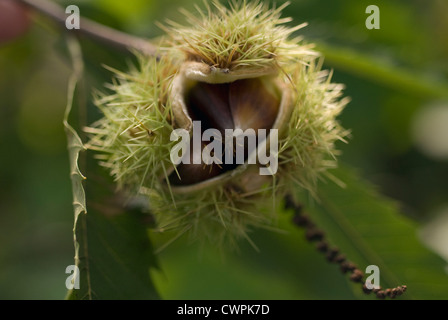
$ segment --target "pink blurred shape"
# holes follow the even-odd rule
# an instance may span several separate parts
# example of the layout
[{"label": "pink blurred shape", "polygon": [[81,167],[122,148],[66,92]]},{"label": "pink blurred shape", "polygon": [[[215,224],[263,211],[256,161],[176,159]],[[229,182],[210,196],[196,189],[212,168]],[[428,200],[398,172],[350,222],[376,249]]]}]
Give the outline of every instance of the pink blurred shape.
[{"label": "pink blurred shape", "polygon": [[28,29],[30,25],[30,19],[27,11],[24,7],[17,3],[13,0],[0,0],[0,44],[9,41],[13,40],[18,37],[24,34]]}]

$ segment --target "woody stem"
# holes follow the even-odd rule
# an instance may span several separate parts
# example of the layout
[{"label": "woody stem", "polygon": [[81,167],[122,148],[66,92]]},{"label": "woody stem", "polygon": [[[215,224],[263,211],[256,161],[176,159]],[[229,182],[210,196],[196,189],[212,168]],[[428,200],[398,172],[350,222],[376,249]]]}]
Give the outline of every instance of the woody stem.
[{"label": "woody stem", "polygon": [[[78,29],[67,30],[67,31],[80,33],[111,46],[121,49],[132,50],[136,50],[150,56],[156,56],[157,48],[147,40],[119,31],[96,22],[86,18],[80,18],[80,28]],[[18,2],[46,16],[61,26],[65,28],[66,20],[68,16],[63,8],[58,5],[57,4],[47,0],[15,0]]]}]

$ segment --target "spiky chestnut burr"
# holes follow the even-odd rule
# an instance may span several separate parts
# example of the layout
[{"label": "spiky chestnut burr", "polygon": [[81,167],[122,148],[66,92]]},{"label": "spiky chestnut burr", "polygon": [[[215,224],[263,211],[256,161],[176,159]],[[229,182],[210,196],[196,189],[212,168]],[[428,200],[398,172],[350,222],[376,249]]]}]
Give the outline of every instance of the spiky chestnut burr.
[{"label": "spiky chestnut burr", "polygon": [[[199,10],[199,19],[194,14],[186,13],[189,26],[183,26],[170,21],[165,29],[167,34],[160,44],[160,54],[156,57],[139,56],[139,67],[126,73],[116,72],[115,80],[109,87],[113,93],[97,95],[96,104],[105,116],[86,130],[91,136],[89,148],[98,152],[100,163],[109,170],[120,188],[132,195],[144,195],[157,218],[159,230],[177,229],[180,233],[188,232],[191,237],[206,239],[221,244],[247,237],[251,228],[269,225],[275,222],[276,198],[280,199],[292,188],[304,188],[315,196],[317,178],[326,175],[328,169],[336,166],[336,141],[343,140],[347,133],[335,119],[349,100],[342,98],[342,85],[331,83],[330,73],[321,70],[322,62],[317,53],[299,37],[291,39],[292,33],[303,27],[289,28],[283,25],[291,19],[281,17],[282,7],[271,9],[258,2],[232,1],[230,9],[216,1],[204,11]],[[259,175],[260,164],[189,164],[174,165],[169,155],[176,142],[169,139],[173,130],[182,128],[191,133],[193,129],[193,121],[201,121],[202,129],[215,128],[221,133],[228,129],[278,129],[278,169],[274,175]],[[269,146],[269,142],[259,140],[257,146]],[[245,160],[249,158],[251,150],[245,147]],[[207,146],[202,144],[201,151]]]}]

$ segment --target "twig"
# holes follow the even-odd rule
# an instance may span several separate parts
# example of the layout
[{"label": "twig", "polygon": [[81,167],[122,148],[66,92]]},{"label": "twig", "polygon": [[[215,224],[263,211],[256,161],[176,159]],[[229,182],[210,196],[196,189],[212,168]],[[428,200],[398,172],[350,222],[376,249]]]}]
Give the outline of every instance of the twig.
[{"label": "twig", "polygon": [[[78,32],[109,45],[123,49],[131,49],[139,51],[144,54],[152,56],[156,55],[157,48],[147,40],[116,30],[93,21],[86,18],[80,18],[80,29],[73,29],[69,31]],[[57,4],[47,0],[15,0],[34,10],[45,15],[65,28],[65,23],[67,15],[63,9]]]}]

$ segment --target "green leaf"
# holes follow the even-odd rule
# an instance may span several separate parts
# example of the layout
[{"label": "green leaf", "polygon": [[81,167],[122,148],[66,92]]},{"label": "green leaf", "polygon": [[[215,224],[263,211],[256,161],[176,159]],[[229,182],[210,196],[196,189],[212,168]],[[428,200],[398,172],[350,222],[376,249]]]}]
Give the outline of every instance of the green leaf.
[{"label": "green leaf", "polygon": [[366,55],[349,48],[338,47],[322,43],[317,44],[317,49],[324,54],[325,62],[333,67],[386,86],[407,94],[413,96],[429,98],[448,98],[448,83],[431,79],[414,72],[398,67],[392,63],[388,63],[375,57]]},{"label": "green leaf", "polygon": [[75,226],[75,233],[79,246],[80,290],[72,289],[69,294],[68,299],[111,299],[115,300],[134,299],[159,299],[158,295],[149,276],[149,267],[156,267],[156,263],[143,220],[145,216],[122,208],[121,204],[124,200],[112,195],[108,198],[98,197],[98,190],[102,187],[98,184],[92,187],[97,191],[92,193],[88,192],[88,198],[95,195],[98,202],[89,203],[89,214],[81,215]]},{"label": "green leaf", "polygon": [[369,265],[376,265],[380,268],[381,284],[383,288],[407,285],[408,289],[404,297],[412,299],[448,299],[448,276],[444,270],[446,263],[440,258],[423,246],[417,235],[417,224],[400,214],[397,204],[379,195],[375,189],[368,183],[364,181],[352,170],[342,168],[335,171],[335,176],[346,184],[346,188],[340,188],[331,183],[321,185],[319,191],[320,203],[311,203],[302,193],[301,198],[311,216],[327,234],[330,242],[337,246],[353,261],[363,270]]},{"label": "green leaf", "polygon": [[[184,241],[179,241],[162,251],[159,258],[164,274],[154,273],[154,279],[161,295],[168,299],[368,299],[375,299],[374,295],[364,295],[359,284],[352,283],[346,275],[341,274],[337,265],[328,263],[323,255],[304,239],[304,231],[291,223],[291,213],[279,209],[279,229],[285,232],[278,233],[267,230],[253,230],[250,236],[260,250],[256,252],[249,244],[241,242],[239,252],[226,253],[225,260],[212,246],[186,246]],[[377,265],[380,270],[380,285],[384,288],[407,285],[408,291],[398,299],[448,299],[448,277],[444,270],[446,263],[423,245],[417,235],[418,224],[402,215],[397,204],[378,193],[370,183],[362,180],[354,170],[343,167],[332,171],[347,187],[342,188],[331,182],[321,183],[318,190],[321,202],[311,201],[305,192],[296,195],[305,206],[304,210],[309,214],[318,227],[324,230],[332,246],[336,246],[363,271],[369,265]],[[163,245],[163,240],[154,236],[156,244]]]},{"label": "green leaf", "polygon": [[73,73],[69,81],[67,105],[64,121],[68,143],[71,176],[73,192],[75,263],[81,272],[74,277],[79,277],[80,287],[69,290],[67,299],[158,299],[158,295],[149,276],[149,269],[156,266],[156,261],[147,233],[147,228],[144,222],[149,216],[135,210],[131,211],[123,206],[125,199],[109,188],[113,183],[107,178],[101,177],[100,169],[96,166],[86,183],[88,206],[86,204],[86,195],[83,185],[84,177],[78,167],[79,155],[85,148],[78,134],[68,121],[75,97],[76,88],[79,83],[83,73],[83,61],[80,47],[76,40],[68,38],[68,46],[72,59]]}]

